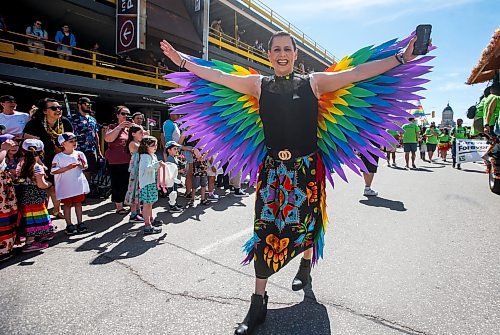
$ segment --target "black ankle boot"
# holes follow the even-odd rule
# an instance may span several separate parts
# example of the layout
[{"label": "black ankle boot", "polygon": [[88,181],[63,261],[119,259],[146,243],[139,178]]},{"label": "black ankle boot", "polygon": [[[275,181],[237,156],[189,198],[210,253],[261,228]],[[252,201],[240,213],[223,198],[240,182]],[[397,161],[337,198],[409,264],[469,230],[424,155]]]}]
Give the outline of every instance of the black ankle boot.
[{"label": "black ankle boot", "polygon": [[267,307],[268,297],[266,292],[264,297],[260,295],[253,294],[251,298],[251,303],[250,308],[244,320],[239,325],[235,331],[234,335],[247,335],[252,333],[256,326],[264,322],[267,314]]},{"label": "black ankle boot", "polygon": [[301,262],[298,271],[292,283],[292,290],[294,291],[298,291],[302,289],[308,284],[310,280],[311,264],[311,260],[307,260],[303,258],[302,257]]}]

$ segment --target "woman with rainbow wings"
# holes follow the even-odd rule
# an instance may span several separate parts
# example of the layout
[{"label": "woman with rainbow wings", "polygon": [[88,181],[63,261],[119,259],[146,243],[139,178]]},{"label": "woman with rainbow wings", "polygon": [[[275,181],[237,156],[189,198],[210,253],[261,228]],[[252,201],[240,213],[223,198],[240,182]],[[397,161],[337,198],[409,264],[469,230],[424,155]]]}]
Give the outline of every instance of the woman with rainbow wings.
[{"label": "woman with rainbow wings", "polygon": [[373,155],[385,158],[379,146],[390,146],[395,140],[386,130],[402,131],[396,124],[404,124],[411,115],[405,111],[416,107],[406,101],[417,100],[423,97],[416,94],[428,80],[417,77],[429,72],[431,67],[423,65],[433,57],[425,56],[416,60],[412,52],[415,41],[414,34],[401,41],[392,40],[375,47],[366,47],[343,59],[324,71],[302,76],[293,73],[297,52],[295,40],[286,32],[276,32],[268,43],[268,56],[274,69],[274,76],[261,76],[255,70],[214,60],[207,61],[178,53],[165,39],[160,43],[163,53],[182,69],[189,71],[170,74],[165,78],[181,86],[170,91],[182,93],[168,101],[177,104],[172,112],[184,115],[181,120],[202,153],[214,158],[214,163],[228,164],[227,173],[242,171],[244,176],[250,174],[252,182],[257,183],[253,237],[242,247],[247,254],[244,264],[254,261],[256,284],[249,311],[237,328],[234,334],[249,334],[266,318],[268,297],[266,290],[267,279],[286,265],[292,259],[303,252],[298,272],[292,283],[292,290],[300,290],[309,283],[311,266],[323,255],[324,235],[327,224],[325,184],[327,177],[333,185],[332,172],[347,180],[341,165],[347,166],[358,174],[367,170],[359,155],[376,165]]}]

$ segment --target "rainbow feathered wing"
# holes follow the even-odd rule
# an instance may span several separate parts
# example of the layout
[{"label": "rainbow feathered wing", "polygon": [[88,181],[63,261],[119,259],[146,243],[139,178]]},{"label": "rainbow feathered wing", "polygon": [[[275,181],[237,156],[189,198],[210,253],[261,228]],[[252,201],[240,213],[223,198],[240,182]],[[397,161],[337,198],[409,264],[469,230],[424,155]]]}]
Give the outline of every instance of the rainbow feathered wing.
[{"label": "rainbow feathered wing", "polygon": [[[429,81],[419,77],[430,71],[431,66],[423,65],[434,57],[425,56],[407,64],[399,66],[382,74],[363,81],[354,83],[336,91],[322,95],[319,102],[317,138],[320,154],[327,170],[331,172],[326,174],[333,184],[331,173],[336,172],[342,179],[347,180],[342,165],[347,166],[358,174],[367,169],[357,154],[361,153],[369,161],[375,163],[373,156],[385,157],[378,146],[390,146],[395,140],[386,130],[401,130],[398,125],[407,122],[407,118],[413,116],[406,111],[417,107],[409,102],[424,98],[415,93],[424,89],[421,85]],[[258,102],[256,98],[236,92],[226,87],[206,81],[189,72],[168,74],[166,78],[182,87],[169,91],[183,93],[168,100],[172,103],[179,104],[172,109],[174,113],[183,115],[181,119],[184,127],[188,127],[187,134],[192,136],[193,140],[199,140],[198,146],[202,152],[215,158],[215,162],[228,163],[228,170],[242,170],[244,176],[250,174],[252,183],[256,181],[259,166],[266,153],[262,123],[259,114]],[[413,36],[400,41],[395,39],[377,46],[370,46],[361,49],[330,67],[326,71],[343,71],[367,62],[388,57],[405,47]],[[236,75],[258,74],[255,70],[214,60],[210,61],[189,57],[195,63]]]}]

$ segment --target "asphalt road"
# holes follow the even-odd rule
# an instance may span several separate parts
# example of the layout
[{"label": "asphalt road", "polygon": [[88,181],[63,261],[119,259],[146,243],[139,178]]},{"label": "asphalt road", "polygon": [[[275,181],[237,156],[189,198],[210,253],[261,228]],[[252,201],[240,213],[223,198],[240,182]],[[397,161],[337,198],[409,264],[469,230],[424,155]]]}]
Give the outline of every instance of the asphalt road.
[{"label": "asphalt road", "polygon": [[[420,169],[408,171],[400,168],[389,168],[383,163],[373,185],[380,197],[368,198],[362,196],[363,180],[350,172],[348,184],[337,179],[335,190],[328,188],[328,213],[331,221],[326,236],[325,257],[313,271],[313,283],[303,292],[292,292],[291,281],[299,263],[298,257],[269,281],[268,292],[270,298],[268,319],[254,334],[309,334],[314,335],[343,334],[455,334],[500,334],[500,196],[489,192],[484,166],[473,163],[464,164],[462,171],[452,169],[449,163],[426,163],[418,161]],[[242,258],[241,247],[251,235],[253,195],[245,199],[228,195],[209,207],[198,206],[174,216],[165,211],[166,199],[161,200],[155,210],[166,223],[161,235],[143,237],[141,225],[129,224],[126,218],[113,213],[110,201],[86,205],[85,219],[90,229],[88,234],[68,237],[61,231],[48,249],[40,253],[22,254],[0,265],[0,334],[232,334],[236,325],[246,315],[253,286],[253,266],[240,266]],[[65,228],[61,220],[55,222],[59,229]]]}]

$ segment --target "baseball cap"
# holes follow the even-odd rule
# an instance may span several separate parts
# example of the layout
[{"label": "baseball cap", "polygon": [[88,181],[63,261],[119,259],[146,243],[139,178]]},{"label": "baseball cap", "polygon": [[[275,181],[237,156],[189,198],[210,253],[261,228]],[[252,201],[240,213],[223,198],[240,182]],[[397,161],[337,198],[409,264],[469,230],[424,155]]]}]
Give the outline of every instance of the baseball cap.
[{"label": "baseball cap", "polygon": [[25,139],[22,144],[22,149],[28,151],[32,146],[35,150],[36,151],[41,151],[44,149],[44,145],[42,141],[37,139]]},{"label": "baseball cap", "polygon": [[76,135],[73,133],[69,132],[65,132],[58,136],[58,143],[61,145],[65,142],[72,139],[76,138]]},{"label": "baseball cap", "polygon": [[15,102],[16,100],[14,96],[10,95],[4,95],[0,97],[0,102],[13,101]]},{"label": "baseball cap", "polygon": [[11,134],[3,134],[5,135],[0,135],[0,143],[2,143],[8,140],[11,140],[16,137],[15,136]]},{"label": "baseball cap", "polygon": [[173,141],[170,141],[166,142],[165,147],[167,149],[169,149],[175,146],[175,147],[179,147],[179,148],[183,146],[177,143],[178,142],[171,140]]},{"label": "baseball cap", "polygon": [[92,103],[90,99],[87,97],[80,97],[77,102],[78,104],[89,103],[89,104]]}]

